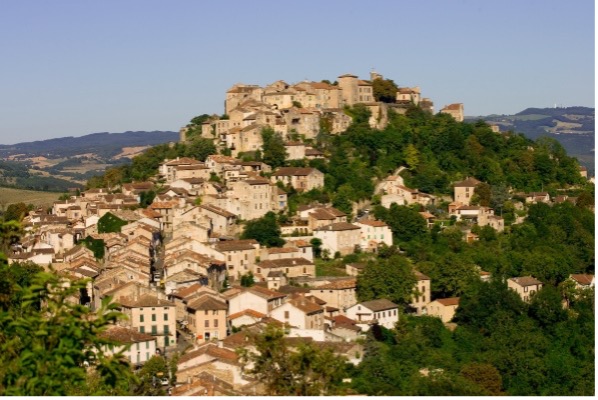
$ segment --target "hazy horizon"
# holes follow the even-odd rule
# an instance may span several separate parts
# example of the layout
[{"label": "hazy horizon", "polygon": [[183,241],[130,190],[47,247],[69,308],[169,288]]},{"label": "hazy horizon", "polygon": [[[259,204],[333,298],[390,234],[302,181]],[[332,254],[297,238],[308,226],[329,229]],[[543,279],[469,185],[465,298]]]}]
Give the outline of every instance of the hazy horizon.
[{"label": "hazy horizon", "polygon": [[108,0],[101,2],[6,0],[0,18],[0,38],[6,59],[0,81],[0,143],[9,144],[102,132],[149,131],[176,131],[197,114],[222,114],[226,89],[239,82],[264,86],[280,79],[292,83],[304,80],[334,80],[343,73],[353,73],[367,80],[372,69],[402,86],[421,86],[422,96],[432,98],[436,111],[449,103],[464,103],[465,115],[513,114],[530,107],[577,106],[594,107],[594,1],[582,0],[573,2],[530,0],[493,2],[432,0],[425,2],[397,1],[305,1],[300,8],[291,3],[260,0],[255,2],[207,3],[183,0],[172,2],[130,0],[126,2]]}]

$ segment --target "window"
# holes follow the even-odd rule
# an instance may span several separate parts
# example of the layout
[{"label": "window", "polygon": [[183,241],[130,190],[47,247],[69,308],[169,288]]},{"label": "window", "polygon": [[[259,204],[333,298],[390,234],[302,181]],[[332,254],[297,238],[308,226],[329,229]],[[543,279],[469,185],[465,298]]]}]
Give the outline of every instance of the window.
[{"label": "window", "polygon": [[169,327],[168,325],[164,325],[164,334],[167,335],[169,334]]},{"label": "window", "polygon": [[138,350],[140,350],[140,345],[138,341],[136,344],[136,350],[140,351]]},{"label": "window", "polygon": [[142,313],[140,316],[140,322],[142,322],[143,324],[144,320],[144,316]]},{"label": "window", "polygon": [[152,322],[155,322],[156,320],[156,314],[152,314],[151,318]]},{"label": "window", "polygon": [[144,342],[146,343],[146,349],[149,349],[150,345],[149,347],[150,344],[149,341]]},{"label": "window", "polygon": [[208,310],[205,310],[205,315],[208,315]]},{"label": "window", "polygon": [[152,325],[151,332],[154,335],[158,334],[157,333],[157,327],[156,325]]},{"label": "window", "polygon": [[524,286],[524,292],[528,292],[529,287],[528,289],[527,285],[525,288]]},{"label": "window", "polygon": [[214,319],[214,327],[217,328],[218,326],[218,319]]},{"label": "window", "polygon": [[290,318],[290,314],[289,311],[285,311],[284,313],[284,317],[285,319],[289,319]]},{"label": "window", "polygon": [[206,319],[204,323],[204,327],[207,328],[209,328],[209,320]]},{"label": "window", "polygon": [[166,313],[164,313],[164,318],[163,316],[164,320],[164,321],[168,321],[168,314]]},{"label": "window", "polygon": [[144,326],[140,326],[139,328],[139,332],[141,333],[145,333],[145,328]]}]

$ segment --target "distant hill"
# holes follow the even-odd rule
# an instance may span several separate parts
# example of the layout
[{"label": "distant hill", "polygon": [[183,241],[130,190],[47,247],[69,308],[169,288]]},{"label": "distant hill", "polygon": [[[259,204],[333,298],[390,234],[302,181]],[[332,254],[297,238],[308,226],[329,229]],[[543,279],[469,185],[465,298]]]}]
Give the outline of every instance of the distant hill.
[{"label": "distant hill", "polygon": [[136,132],[129,131],[121,133],[95,133],[78,137],[65,137],[39,141],[19,143],[12,145],[0,145],[0,186],[37,190],[63,192],[71,188],[82,188],[84,183],[92,176],[102,174],[107,167],[127,163],[136,155],[148,148],[160,144],[179,141],[179,133],[170,131]]},{"label": "distant hill", "polygon": [[179,133],[170,131],[154,131],[150,132],[140,131],[129,131],[121,133],[109,133],[107,132],[95,133],[78,137],[66,137],[30,142],[20,143],[12,145],[0,145],[0,157],[7,157],[11,155],[24,154],[31,156],[43,156],[49,158],[54,158],[71,157],[83,154],[92,153],[103,158],[110,158],[116,156],[121,153],[123,148],[130,147],[139,147],[152,146],[173,141],[179,141]]},{"label": "distant hill", "polygon": [[502,131],[510,130],[521,133],[534,140],[542,136],[550,137],[559,141],[567,151],[569,155],[577,157],[581,164],[587,167],[591,174],[594,175],[595,125],[595,109],[586,107],[565,107],[563,108],[528,108],[514,115],[494,115],[470,117],[464,118],[470,122],[481,119],[490,124],[498,125]]}]

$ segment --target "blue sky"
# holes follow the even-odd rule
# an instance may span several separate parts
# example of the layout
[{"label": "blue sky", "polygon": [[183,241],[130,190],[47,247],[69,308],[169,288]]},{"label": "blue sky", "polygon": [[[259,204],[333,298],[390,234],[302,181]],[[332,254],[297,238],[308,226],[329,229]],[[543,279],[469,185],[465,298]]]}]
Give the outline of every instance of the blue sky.
[{"label": "blue sky", "polygon": [[292,83],[304,80],[334,80],[341,74],[352,73],[367,79],[372,68],[402,86],[420,86],[424,97],[433,99],[436,110],[455,101],[464,103],[465,115],[511,114],[528,107],[571,106],[594,106],[595,72],[594,0],[510,0],[369,0],[304,0],[297,2],[278,0],[229,1],[145,0],[0,0],[0,143],[5,144],[98,132],[121,132],[129,130],[177,130],[194,116],[204,113],[222,113],[225,91],[237,82],[265,85],[280,79]]}]

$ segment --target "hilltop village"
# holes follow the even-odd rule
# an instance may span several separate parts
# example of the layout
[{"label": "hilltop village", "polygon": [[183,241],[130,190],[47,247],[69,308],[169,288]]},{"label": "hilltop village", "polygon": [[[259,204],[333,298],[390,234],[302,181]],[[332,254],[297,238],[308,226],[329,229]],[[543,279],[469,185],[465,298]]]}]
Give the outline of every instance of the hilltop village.
[{"label": "hilltop village", "polygon": [[[412,105],[433,114],[434,102],[421,96],[420,87],[399,87],[393,102],[375,101],[373,83],[382,76],[373,72],[369,81],[350,74],[340,75],[337,82],[302,82],[291,85],[281,80],[267,86],[236,84],[226,92],[224,115],[206,116],[180,130],[181,143],[193,143],[198,137],[212,142],[218,151],[202,160],[183,156],[161,161],[157,174],[143,181],[90,189],[53,204],[52,209],[31,211],[23,222],[26,234],[9,256],[9,263],[30,261],[51,268],[66,279],[88,279],[87,288],[71,301],[96,309],[109,296],[128,317],[104,333],[121,343],[131,364],[141,366],[156,354],[170,356],[178,352],[175,395],[214,394],[234,395],[263,393],[259,382],[245,373],[237,350],[248,345],[246,331],[259,331],[271,323],[284,329],[290,343],[315,342],[358,366],[364,357],[363,337],[375,324],[392,330],[403,315],[436,317],[450,328],[461,298],[432,296],[433,279],[414,268],[409,301],[402,305],[383,297],[359,301],[359,281],[378,253],[396,247],[396,228],[374,215],[374,207],[406,206],[417,212],[427,230],[456,229],[464,246],[471,245],[490,231],[497,233],[526,220],[529,205],[576,203],[577,197],[565,195],[552,196],[547,192],[506,192],[514,207],[514,220],[506,224],[503,212],[479,201],[485,182],[468,175],[451,183],[452,195],[437,195],[409,185],[404,175],[413,167],[405,164],[375,183],[375,198],[353,203],[342,211],[330,202],[311,201],[292,205],[289,197],[324,188],[327,175],[310,163],[330,156],[315,146],[323,125],[332,136],[347,131],[354,119],[346,109],[359,104],[368,111],[368,125],[381,130],[389,123],[389,113],[404,114]],[[283,139],[284,165],[271,165],[254,154],[265,151],[264,130],[269,130]],[[526,303],[545,283],[533,276],[511,276],[506,284]],[[267,231],[274,221],[276,241],[266,242],[250,237],[249,229]],[[594,286],[593,274],[572,274],[566,278],[581,288]],[[447,104],[439,112],[463,122],[463,104]],[[489,282],[492,274],[478,266],[477,279]],[[331,275],[328,268],[333,261],[344,266]]]}]

